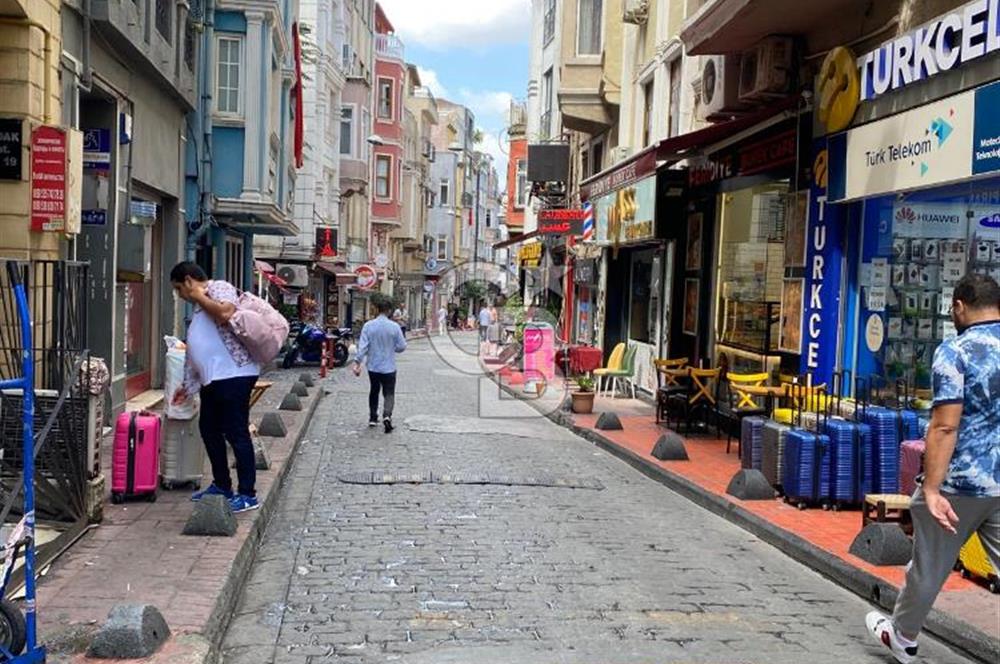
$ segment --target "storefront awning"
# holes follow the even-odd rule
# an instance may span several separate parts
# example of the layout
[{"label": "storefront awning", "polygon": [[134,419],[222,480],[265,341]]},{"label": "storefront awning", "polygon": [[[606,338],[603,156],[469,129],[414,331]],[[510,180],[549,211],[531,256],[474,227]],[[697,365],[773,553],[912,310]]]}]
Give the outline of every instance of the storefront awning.
[{"label": "storefront awning", "polygon": [[342,266],[328,264],[321,262],[314,263],[316,269],[329,275],[334,277],[338,285],[350,285],[356,283],[357,279],[355,273]]},{"label": "storefront awning", "polygon": [[518,236],[518,237],[498,242],[493,244],[493,249],[501,249],[516,245],[538,236],[539,232],[536,230]]},{"label": "storefront awning", "polygon": [[672,162],[698,154],[708,154],[722,147],[720,144],[730,139],[736,139],[738,134],[744,133],[751,134],[761,130],[774,123],[786,118],[789,111],[797,110],[801,102],[800,95],[792,95],[780,100],[759,111],[724,122],[711,125],[702,129],[662,140],[656,147],[657,162]]}]

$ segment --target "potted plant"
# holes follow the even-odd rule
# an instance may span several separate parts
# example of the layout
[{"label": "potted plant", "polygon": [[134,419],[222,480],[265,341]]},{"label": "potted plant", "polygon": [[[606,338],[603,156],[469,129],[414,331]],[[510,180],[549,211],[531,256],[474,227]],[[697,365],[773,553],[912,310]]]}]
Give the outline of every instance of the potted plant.
[{"label": "potted plant", "polygon": [[594,390],[594,378],[587,376],[580,376],[576,378],[577,389],[571,392],[572,404],[572,412],[580,414],[587,414],[592,413],[595,395]]}]

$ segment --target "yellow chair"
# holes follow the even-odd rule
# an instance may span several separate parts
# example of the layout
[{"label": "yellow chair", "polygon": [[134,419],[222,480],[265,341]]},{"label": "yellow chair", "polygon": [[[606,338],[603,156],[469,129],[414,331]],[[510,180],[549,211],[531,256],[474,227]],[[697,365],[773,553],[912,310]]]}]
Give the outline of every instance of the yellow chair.
[{"label": "yellow chair", "polygon": [[[718,403],[716,427],[718,432],[720,419],[724,417],[728,420],[726,453],[730,453],[732,437],[732,424],[736,425],[737,431],[741,431],[743,418],[750,416],[767,416],[769,409],[757,402],[762,396],[753,393],[752,388],[762,388],[770,377],[768,373],[743,374],[728,372],[725,377],[726,398]],[[742,437],[737,433],[738,454],[741,454]]]},{"label": "yellow chair", "polygon": [[621,370],[626,347],[626,343],[618,343],[611,352],[606,367],[596,369],[592,372],[598,383],[598,388],[597,393],[600,397],[603,387],[605,378],[609,376],[612,372]]}]

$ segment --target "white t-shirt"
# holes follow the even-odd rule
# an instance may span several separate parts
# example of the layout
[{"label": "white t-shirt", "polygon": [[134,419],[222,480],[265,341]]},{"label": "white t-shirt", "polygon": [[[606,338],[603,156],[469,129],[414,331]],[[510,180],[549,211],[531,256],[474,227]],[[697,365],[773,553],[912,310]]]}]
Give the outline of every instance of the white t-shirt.
[{"label": "white t-shirt", "polygon": [[[247,356],[240,358],[245,362],[239,365],[224,342],[218,326],[209,314],[197,307],[189,326],[187,337],[187,353],[189,359],[201,385],[207,385],[213,382],[238,377],[258,376],[261,372],[260,367]],[[218,301],[231,301],[229,290],[235,294],[236,290],[223,282],[211,282],[209,296]],[[241,349],[241,356],[246,352]]]}]

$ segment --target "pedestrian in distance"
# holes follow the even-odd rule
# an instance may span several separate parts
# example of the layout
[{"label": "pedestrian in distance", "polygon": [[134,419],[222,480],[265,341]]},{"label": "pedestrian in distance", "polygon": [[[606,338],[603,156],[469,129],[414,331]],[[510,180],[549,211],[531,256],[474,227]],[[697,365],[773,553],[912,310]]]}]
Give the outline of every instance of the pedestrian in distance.
[{"label": "pedestrian in distance", "polygon": [[376,302],[378,316],[364,325],[361,332],[353,369],[356,376],[361,376],[362,365],[366,364],[370,383],[368,427],[377,427],[379,422],[378,413],[380,391],[382,398],[382,417],[385,433],[389,433],[393,430],[392,419],[395,398],[396,376],[396,364],[395,355],[404,351],[407,345],[401,327],[389,317],[393,304],[387,299],[381,299]]},{"label": "pedestrian in distance", "polygon": [[402,304],[400,311],[400,316],[399,323],[405,338],[406,333],[407,334],[409,326],[408,324],[409,318],[409,313],[407,308],[405,304]]},{"label": "pedestrian in distance", "polygon": [[442,304],[437,313],[438,328],[439,336],[444,336],[447,331],[447,327],[448,311],[446,305]]},{"label": "pedestrian in distance", "polygon": [[486,343],[488,336],[488,329],[492,321],[492,317],[490,311],[485,302],[484,302],[480,309],[478,316],[479,335],[481,343]]},{"label": "pedestrian in distance", "polygon": [[[191,499],[197,501],[207,495],[221,495],[228,499],[234,513],[257,509],[258,503],[255,492],[256,462],[249,426],[250,397],[261,371],[245,347],[233,333],[228,324],[236,309],[239,293],[233,285],[221,280],[210,280],[200,266],[192,262],[183,262],[176,265],[170,273],[171,284],[180,298],[194,305],[194,311],[187,333],[187,346],[184,382],[171,397],[174,404],[179,405],[199,392],[201,399],[199,428],[212,469],[213,483],[205,489],[194,494]],[[234,494],[226,450],[227,440],[235,456],[238,481],[237,490]]]},{"label": "pedestrian in distance", "polygon": [[873,610],[866,617],[867,630],[903,664],[916,661],[918,635],[963,546],[973,533],[977,533],[995,569],[1000,570],[1000,287],[992,278],[974,273],[963,278],[954,289],[951,314],[959,335],[939,345],[933,359],[933,412],[926,438],[925,466],[922,480],[912,499],[910,510],[914,528],[913,555],[891,617]]}]

